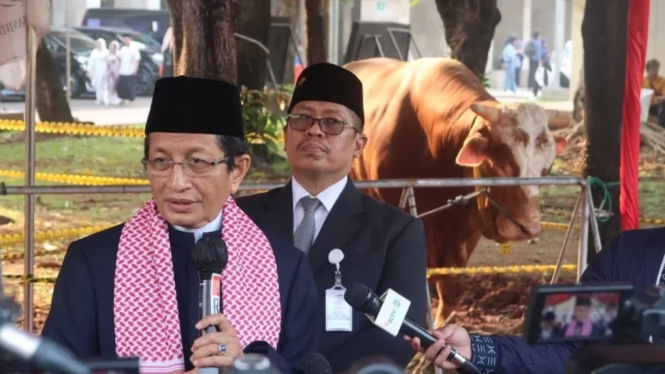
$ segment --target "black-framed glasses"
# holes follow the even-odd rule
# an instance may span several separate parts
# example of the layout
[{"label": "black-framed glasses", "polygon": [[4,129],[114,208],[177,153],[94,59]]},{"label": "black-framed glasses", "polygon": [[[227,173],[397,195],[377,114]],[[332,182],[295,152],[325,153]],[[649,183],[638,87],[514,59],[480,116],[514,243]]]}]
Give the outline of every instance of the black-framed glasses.
[{"label": "black-framed glasses", "polygon": [[198,158],[189,158],[182,162],[174,162],[174,161],[163,157],[159,157],[152,159],[143,158],[141,161],[146,171],[154,175],[163,176],[168,175],[174,165],[181,165],[183,172],[189,176],[196,176],[205,175],[211,172],[216,166],[227,162],[230,158],[228,156],[217,160],[212,161],[208,161]]},{"label": "black-framed glasses", "polygon": [[[331,135],[337,135],[341,134],[345,126],[349,124],[345,121],[332,118],[315,118],[311,116],[302,114],[290,114],[286,116],[288,125],[293,129],[299,131],[307,131],[317,121],[322,132]],[[351,127],[355,130],[358,131],[355,127]]]}]

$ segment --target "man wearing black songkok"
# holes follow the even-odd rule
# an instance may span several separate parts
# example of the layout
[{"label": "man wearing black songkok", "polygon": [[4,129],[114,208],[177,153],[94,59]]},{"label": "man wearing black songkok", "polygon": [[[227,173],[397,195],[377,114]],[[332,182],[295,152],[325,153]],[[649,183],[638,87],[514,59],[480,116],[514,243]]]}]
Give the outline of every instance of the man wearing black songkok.
[{"label": "man wearing black songkok", "polygon": [[341,284],[347,288],[354,282],[364,283],[380,295],[390,288],[411,301],[407,316],[424,327],[429,303],[426,297],[426,248],[423,225],[419,220],[398,209],[361,194],[348,178],[353,159],[360,156],[368,139],[362,132],[364,120],[362,83],[352,72],[333,64],[319,63],[307,67],[298,78],[288,111],[287,125],[284,129],[286,151],[293,177],[284,187],[238,199],[238,204],[265,232],[274,233],[292,242],[308,256],[318,287],[320,322],[317,327],[323,333],[320,351],[330,363],[335,373],[346,371],[355,361],[372,356],[386,356],[402,367],[406,366],[415,353],[401,336],[394,337],[370,323],[366,316],[356,311],[349,311],[350,321],[344,318],[346,311],[342,306],[335,311],[335,298],[327,293],[335,284],[335,266],[330,261],[329,255],[333,249],[340,249],[343,255],[340,265]]},{"label": "man wearing black songkok", "polygon": [[[64,345],[81,358],[140,357],[143,372],[164,373],[180,373],[202,367],[228,368],[238,358],[249,352],[263,354],[284,374],[302,372],[300,365],[303,358],[317,349],[319,332],[309,326],[317,322],[318,306],[317,291],[306,256],[291,244],[274,235],[264,234],[236,204],[231,195],[236,192],[250,165],[250,159],[246,152],[239,92],[237,87],[225,82],[179,76],[157,81],[147,122],[143,164],[151,186],[152,198],[127,222],[74,242],[69,247],[55,285],[51,309],[43,330],[44,335]],[[194,243],[204,236],[220,236],[225,241],[229,259],[222,274],[223,313],[199,318],[199,275],[192,261]],[[201,330],[214,324],[218,331],[201,336]]]}]

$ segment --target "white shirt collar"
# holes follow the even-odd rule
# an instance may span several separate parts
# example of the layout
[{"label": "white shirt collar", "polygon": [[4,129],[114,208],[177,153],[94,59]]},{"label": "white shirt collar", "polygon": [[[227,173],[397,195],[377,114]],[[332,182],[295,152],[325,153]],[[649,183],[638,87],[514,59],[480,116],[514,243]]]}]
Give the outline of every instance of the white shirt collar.
[{"label": "white shirt collar", "polygon": [[344,178],[327,188],[316,196],[313,196],[306,191],[297,181],[294,176],[292,179],[292,184],[293,210],[295,208],[300,199],[306,196],[311,196],[317,198],[321,202],[328,212],[330,212],[333,206],[346,186],[348,180],[348,176],[345,176]]},{"label": "white shirt collar", "polygon": [[222,221],[222,212],[220,212],[218,216],[212,221],[204,226],[200,228],[194,229],[190,229],[175,225],[172,225],[174,229],[183,232],[193,233],[195,238],[195,242],[201,238],[204,233],[218,231],[221,229]]}]

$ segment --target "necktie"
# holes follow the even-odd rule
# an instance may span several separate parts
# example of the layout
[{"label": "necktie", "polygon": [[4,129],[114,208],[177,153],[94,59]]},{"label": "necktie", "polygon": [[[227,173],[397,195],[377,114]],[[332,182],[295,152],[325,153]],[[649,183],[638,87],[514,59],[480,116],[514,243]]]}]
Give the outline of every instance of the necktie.
[{"label": "necktie", "polygon": [[294,242],[295,246],[307,255],[313,243],[315,228],[315,224],[314,213],[320,203],[318,199],[307,196],[300,199],[300,202],[304,210],[304,217],[297,227],[294,236]]}]

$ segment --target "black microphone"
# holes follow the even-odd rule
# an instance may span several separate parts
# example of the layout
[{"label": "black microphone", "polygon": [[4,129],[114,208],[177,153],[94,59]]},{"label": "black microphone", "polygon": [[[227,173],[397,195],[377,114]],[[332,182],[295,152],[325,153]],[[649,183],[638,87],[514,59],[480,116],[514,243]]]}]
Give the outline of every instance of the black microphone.
[{"label": "black microphone", "polygon": [[[207,316],[223,312],[222,289],[222,272],[228,261],[228,256],[226,244],[221,238],[213,236],[206,236],[198,240],[195,245],[193,253],[193,261],[194,265],[198,271],[200,283],[199,296],[200,318],[202,319]],[[198,368],[198,374],[219,374],[219,368],[213,367]],[[209,333],[217,332],[216,326],[207,326],[201,335]]]},{"label": "black microphone", "polygon": [[[365,285],[355,282],[346,291],[344,297],[346,302],[352,307],[376,319],[382,306],[383,302],[370,288]],[[434,336],[414,322],[407,318],[405,318],[400,328],[400,332],[411,337],[419,337],[422,347],[426,348],[435,343],[437,339]],[[459,365],[461,369],[469,373],[479,373],[479,371],[471,361],[459,354],[456,350],[451,347],[451,351],[448,356],[447,360]]]},{"label": "black microphone", "polygon": [[304,374],[333,374],[333,371],[328,361],[320,354],[316,353],[308,356],[302,363],[302,367]]},{"label": "black microphone", "polygon": [[370,356],[355,362],[348,371],[348,374],[406,374],[404,370],[398,367],[393,361],[386,357],[380,356]]},{"label": "black microphone", "polygon": [[69,374],[89,374],[90,370],[87,366],[80,362],[67,350],[51,340],[24,332],[18,329],[15,325],[16,319],[20,311],[20,307],[13,300],[0,294],[0,353],[5,352],[16,358],[21,360],[38,369],[51,372],[54,371]]},{"label": "black microphone", "polygon": [[227,374],[282,374],[278,369],[274,367],[265,355],[253,353],[250,353],[236,359]]}]

